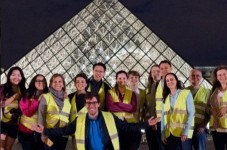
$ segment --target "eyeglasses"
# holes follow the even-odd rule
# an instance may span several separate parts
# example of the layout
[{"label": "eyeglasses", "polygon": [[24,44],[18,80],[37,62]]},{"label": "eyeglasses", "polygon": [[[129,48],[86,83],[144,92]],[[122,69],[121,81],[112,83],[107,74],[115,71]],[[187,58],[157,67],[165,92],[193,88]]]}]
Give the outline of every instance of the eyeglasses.
[{"label": "eyeglasses", "polygon": [[94,102],[85,102],[85,104],[89,106],[91,105],[95,105],[99,102],[96,101]]},{"label": "eyeglasses", "polygon": [[37,80],[34,82],[44,83],[46,81],[42,80]]}]

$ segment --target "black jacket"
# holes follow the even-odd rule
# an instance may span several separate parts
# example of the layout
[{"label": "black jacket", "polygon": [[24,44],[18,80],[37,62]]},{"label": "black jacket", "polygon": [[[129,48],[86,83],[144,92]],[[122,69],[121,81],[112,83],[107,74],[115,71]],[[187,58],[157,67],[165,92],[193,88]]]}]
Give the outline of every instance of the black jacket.
[{"label": "black jacket", "polygon": [[[146,129],[148,126],[148,122],[134,123],[128,123],[125,121],[120,120],[119,118],[114,115],[113,115],[117,130],[119,131],[117,132],[121,132],[122,130],[131,133],[129,132],[134,132],[139,131],[142,129]],[[76,128],[76,124],[77,118],[75,120],[67,126],[62,128],[55,128],[49,129],[45,128],[44,130],[44,134],[48,136],[57,136],[70,135],[75,133]],[[100,124],[100,129],[104,135],[103,137],[104,149],[107,150],[113,150],[113,146],[107,129],[107,123],[106,125],[104,119],[104,118],[100,110],[97,118]],[[89,150],[89,146],[88,148],[89,142],[89,120],[88,113],[86,117],[85,138],[85,144],[86,150]],[[112,126],[110,125],[108,125],[108,126]]]}]

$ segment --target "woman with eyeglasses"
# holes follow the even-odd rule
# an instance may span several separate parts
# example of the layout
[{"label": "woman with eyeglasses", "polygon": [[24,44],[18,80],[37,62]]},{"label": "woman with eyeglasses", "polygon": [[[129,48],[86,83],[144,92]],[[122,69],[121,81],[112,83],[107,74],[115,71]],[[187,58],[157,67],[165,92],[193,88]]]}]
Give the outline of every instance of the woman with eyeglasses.
[{"label": "woman with eyeglasses", "polygon": [[19,105],[22,112],[22,115],[20,119],[19,126],[18,138],[22,145],[23,150],[38,150],[42,149],[41,135],[40,134],[33,131],[32,127],[33,125],[38,123],[38,114],[39,98],[41,94],[49,92],[48,91],[47,84],[46,80],[44,76],[40,74],[38,74],[32,79],[26,92],[21,99]]},{"label": "woman with eyeglasses", "polygon": [[[108,91],[107,97],[106,102],[107,100],[107,107],[108,111],[113,112],[117,117],[130,123],[134,123],[138,121],[137,120],[133,113],[135,113],[137,108],[137,101],[136,94],[127,87],[128,76],[126,72],[122,70],[116,73],[116,84],[114,88]],[[120,131],[119,134],[120,142],[120,146],[123,150],[127,149],[132,150],[137,148],[133,146],[131,148],[130,146],[135,144],[133,142],[130,138],[131,135],[126,132],[122,131]]]},{"label": "woman with eyeglasses", "polygon": [[165,77],[164,78],[164,83],[163,96],[164,100],[162,110],[161,130],[163,143],[167,144],[166,149],[169,150],[191,150],[192,148],[191,139],[193,134],[194,126],[194,118],[195,110],[194,106],[193,97],[190,91],[191,90],[182,89],[181,83],[178,79],[176,75],[173,73],[167,73]]},{"label": "woman with eyeglasses", "polygon": [[[49,87],[49,92],[45,94],[42,94],[38,110],[38,123],[42,125],[47,128],[64,127],[69,123],[69,118],[71,106],[67,95],[65,91],[65,82],[64,77],[60,74],[55,74],[51,77]],[[60,137],[52,136],[48,137],[48,138],[43,135],[40,137],[45,144],[44,146],[44,150],[65,150],[66,145],[68,140],[68,137]]]},{"label": "woman with eyeglasses", "polygon": [[18,133],[18,121],[21,114],[21,112],[19,108],[19,100],[21,99],[21,95],[26,91],[25,84],[26,78],[25,80],[24,74],[21,68],[16,66],[17,67],[12,67],[9,71],[7,77],[7,82],[4,84],[0,86],[0,97],[1,103],[0,107],[2,108],[1,129],[1,139],[0,143],[1,149],[6,150],[11,150],[12,148]]}]

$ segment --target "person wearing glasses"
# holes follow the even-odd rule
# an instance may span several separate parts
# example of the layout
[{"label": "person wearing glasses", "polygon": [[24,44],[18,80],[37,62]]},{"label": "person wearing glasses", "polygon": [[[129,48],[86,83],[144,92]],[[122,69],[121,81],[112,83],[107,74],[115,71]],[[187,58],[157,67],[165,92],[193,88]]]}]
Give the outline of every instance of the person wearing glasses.
[{"label": "person wearing glasses", "polygon": [[92,92],[97,93],[100,97],[100,109],[103,110],[107,110],[106,107],[106,95],[110,87],[107,83],[108,82],[105,82],[103,78],[104,78],[106,70],[106,65],[100,62],[93,65],[93,73],[92,77],[90,77],[88,81],[88,85],[86,89],[88,92]]},{"label": "person wearing glasses", "polygon": [[37,74],[31,81],[28,88],[26,93],[23,96],[20,101],[19,106],[21,110],[22,114],[19,123],[18,139],[22,145],[23,150],[38,150],[42,149],[41,135],[36,132],[35,133],[32,129],[32,125],[38,122],[38,114],[39,98],[41,94],[49,92],[48,91],[47,84],[46,80],[44,76],[40,74]]},{"label": "person wearing glasses", "polygon": [[142,128],[146,128],[150,125],[154,125],[157,122],[156,119],[150,119],[146,122],[140,123],[128,123],[125,121],[123,121],[114,115],[110,112],[100,111],[100,102],[99,97],[96,93],[92,93],[88,92],[85,96],[85,106],[88,112],[84,114],[79,115],[74,121],[65,127],[61,128],[44,128],[44,126],[39,124],[33,129],[36,131],[42,133],[47,136],[61,136],[66,135],[75,134],[76,141],[76,145],[77,149],[82,150],[115,150],[120,149],[119,142],[118,131],[127,131],[130,135],[130,132],[137,131]]},{"label": "person wearing glasses", "polygon": [[[40,102],[38,110],[38,122],[47,128],[51,128],[62,127],[66,126],[69,122],[69,118],[70,114],[71,106],[69,99],[65,91],[65,82],[64,77],[60,74],[53,74],[50,80],[49,88],[49,92],[45,94],[42,94],[41,99],[40,97]],[[64,150],[66,146],[68,139],[68,137],[54,136],[49,136],[49,139],[43,135],[41,137],[43,142],[45,143],[44,148],[44,150]],[[49,141],[51,141],[51,145]]]}]

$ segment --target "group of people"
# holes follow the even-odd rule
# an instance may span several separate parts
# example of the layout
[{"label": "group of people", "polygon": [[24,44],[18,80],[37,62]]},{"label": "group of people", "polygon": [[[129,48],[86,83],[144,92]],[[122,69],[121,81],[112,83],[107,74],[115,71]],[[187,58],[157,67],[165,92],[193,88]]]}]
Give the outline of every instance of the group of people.
[{"label": "group of people", "polygon": [[191,70],[189,77],[190,86],[186,87],[178,78],[176,74],[172,73],[172,66],[169,60],[163,60],[157,65],[151,67],[148,79],[149,82],[146,89],[139,88],[140,74],[134,70],[127,72],[123,70],[116,72],[116,84],[112,88],[104,79],[106,68],[105,64],[101,63],[97,63],[93,65],[93,75],[89,78],[83,73],[78,73],[74,79],[75,92],[67,95],[65,79],[61,74],[54,74],[51,78],[48,87],[46,79],[43,75],[37,74],[31,81],[27,89],[25,86],[25,78],[22,70],[18,67],[13,67],[9,70],[6,83],[0,86],[0,95],[1,101],[0,106],[2,110],[1,129],[1,150],[11,150],[17,136],[24,150],[65,150],[69,136],[72,136],[72,144],[74,149],[106,150],[109,149],[134,150],[139,149],[141,138],[141,129],[145,129],[146,136],[149,149],[160,150],[176,150],[180,149],[184,150],[189,149],[202,150],[206,149],[206,145],[208,130],[207,125],[209,121],[209,129],[212,133],[215,149],[220,150],[227,148],[227,66],[218,66],[213,73],[213,87],[211,90],[201,86],[202,72],[196,69]]}]

